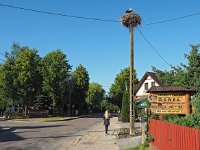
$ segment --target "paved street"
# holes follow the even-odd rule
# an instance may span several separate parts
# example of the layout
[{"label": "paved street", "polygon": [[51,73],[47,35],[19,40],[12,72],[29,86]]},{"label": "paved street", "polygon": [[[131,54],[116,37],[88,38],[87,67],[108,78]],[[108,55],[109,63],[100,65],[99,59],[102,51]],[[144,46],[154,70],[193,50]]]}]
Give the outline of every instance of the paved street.
[{"label": "paved street", "polygon": [[73,144],[87,133],[93,128],[98,125],[102,125],[102,118],[79,118],[79,119],[63,121],[53,122],[18,122],[0,121],[0,125],[3,126],[13,126],[13,127],[12,131],[0,132],[0,150],[47,150],[45,149],[52,150],[58,150],[71,149],[70,146],[74,146]]}]

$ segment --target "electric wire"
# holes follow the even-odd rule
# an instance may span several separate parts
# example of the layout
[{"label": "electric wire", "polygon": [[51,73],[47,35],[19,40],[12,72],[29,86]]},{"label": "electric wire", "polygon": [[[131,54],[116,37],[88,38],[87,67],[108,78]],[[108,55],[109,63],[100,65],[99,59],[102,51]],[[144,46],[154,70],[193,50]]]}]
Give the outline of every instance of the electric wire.
[{"label": "electric wire", "polygon": [[[121,22],[121,21],[105,19],[91,17],[87,17],[71,15],[59,13],[51,12],[47,11],[43,11],[34,9],[27,8],[16,6],[5,4],[0,3],[0,6],[5,7],[13,8],[14,9],[18,9],[26,11],[31,11],[33,12],[46,14],[51,15],[66,17],[76,18],[78,19],[93,20],[97,21],[112,22],[117,22],[117,23]],[[195,13],[191,14],[179,17],[169,19],[160,21],[158,21],[150,23],[144,24],[146,26],[157,24],[159,24],[173,21],[186,18],[189,17],[195,16],[196,15],[200,15],[200,13]],[[157,54],[167,65],[171,67],[171,66],[160,54],[149,41],[146,37],[142,32],[142,31],[137,28],[136,28],[141,35],[144,39]]]},{"label": "electric wire", "polygon": [[141,30],[136,27],[137,30],[144,39],[150,46],[157,54],[171,69],[172,65],[169,64],[161,55],[154,47],[149,41],[146,37],[142,32]]},{"label": "electric wire", "polygon": [[72,15],[65,14],[52,12],[39,10],[27,8],[16,6],[4,4],[0,3],[0,6],[5,7],[13,8],[14,9],[18,9],[26,11],[30,11],[40,13],[51,15],[66,17],[81,19],[90,20],[100,21],[107,22],[121,22],[119,21],[107,19],[104,19],[91,17],[87,17]]},{"label": "electric wire", "polygon": [[[109,19],[104,19],[92,17],[87,17],[81,16],[71,15],[59,13],[53,12],[45,11],[34,9],[27,8],[11,5],[0,3],[0,6],[5,7],[13,8],[14,9],[18,9],[26,11],[30,11],[38,13],[41,13],[51,15],[66,17],[76,18],[78,19],[93,20],[97,21],[110,22],[114,22],[118,23],[121,22],[121,21]],[[197,13],[194,13],[182,16],[169,19],[158,21],[148,23],[142,24],[145,26],[153,25],[158,24],[169,22],[177,20],[184,19],[190,17],[197,16],[195,15],[200,15],[200,12],[195,12]]]},{"label": "electric wire", "polygon": [[158,21],[144,24],[146,26],[158,24],[169,22],[178,20],[183,19],[194,16],[199,15],[200,15],[200,12],[196,12],[198,13],[195,13],[183,16],[178,17],[165,20]]}]

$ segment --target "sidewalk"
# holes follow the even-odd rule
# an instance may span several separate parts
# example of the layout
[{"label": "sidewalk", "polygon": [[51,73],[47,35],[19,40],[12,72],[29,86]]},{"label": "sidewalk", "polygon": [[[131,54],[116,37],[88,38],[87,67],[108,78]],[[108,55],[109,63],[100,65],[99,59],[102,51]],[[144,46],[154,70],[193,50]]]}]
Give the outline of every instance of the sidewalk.
[{"label": "sidewalk", "polygon": [[118,133],[119,126],[118,122],[118,118],[116,117],[114,117],[110,119],[110,124],[109,128],[108,135],[105,135],[104,127],[103,122],[98,124],[98,125],[90,129],[87,133],[80,137],[75,141],[74,141],[72,146],[70,146],[70,150],[119,150],[119,149],[116,144],[116,136]]},{"label": "sidewalk", "polygon": [[[66,147],[66,149],[75,150],[123,150],[127,148],[134,147],[135,147],[141,144],[141,136],[132,137],[120,139],[117,139],[117,136],[120,128],[129,128],[129,123],[124,123],[118,122],[118,117],[114,117],[110,119],[110,124],[109,128],[108,135],[105,135],[104,127],[103,122],[98,124],[97,126],[93,127],[90,129],[85,133],[74,141],[70,146]],[[135,126],[136,130],[139,131],[140,129],[140,123],[136,123]]]}]

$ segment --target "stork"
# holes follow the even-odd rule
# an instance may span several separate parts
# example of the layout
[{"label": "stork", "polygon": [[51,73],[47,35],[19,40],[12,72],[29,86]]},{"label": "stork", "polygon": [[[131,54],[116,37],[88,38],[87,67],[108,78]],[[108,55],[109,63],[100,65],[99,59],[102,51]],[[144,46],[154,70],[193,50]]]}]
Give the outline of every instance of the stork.
[{"label": "stork", "polygon": [[132,12],[132,8],[130,8],[124,13],[131,13]]}]

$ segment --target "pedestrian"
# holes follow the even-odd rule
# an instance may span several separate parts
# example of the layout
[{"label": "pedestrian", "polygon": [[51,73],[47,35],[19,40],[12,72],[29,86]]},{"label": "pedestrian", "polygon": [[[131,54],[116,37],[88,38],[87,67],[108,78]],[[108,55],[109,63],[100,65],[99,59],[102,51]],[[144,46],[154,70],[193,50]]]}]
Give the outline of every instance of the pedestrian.
[{"label": "pedestrian", "polygon": [[108,110],[106,110],[104,116],[103,115],[105,129],[105,135],[108,135],[108,127],[110,124],[110,114]]}]

